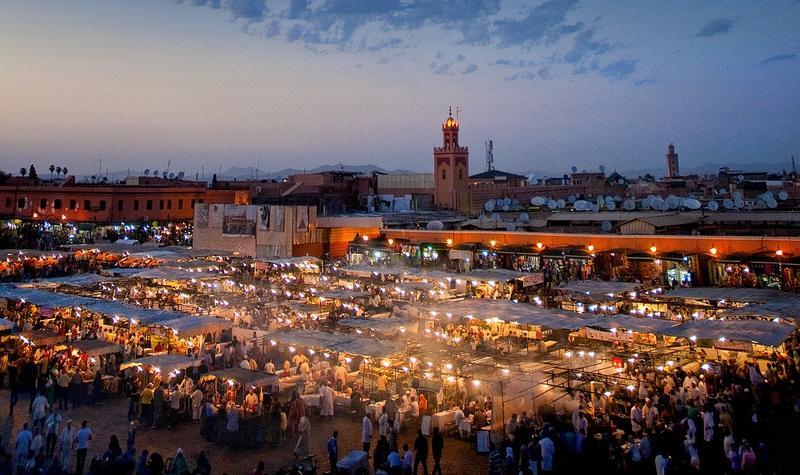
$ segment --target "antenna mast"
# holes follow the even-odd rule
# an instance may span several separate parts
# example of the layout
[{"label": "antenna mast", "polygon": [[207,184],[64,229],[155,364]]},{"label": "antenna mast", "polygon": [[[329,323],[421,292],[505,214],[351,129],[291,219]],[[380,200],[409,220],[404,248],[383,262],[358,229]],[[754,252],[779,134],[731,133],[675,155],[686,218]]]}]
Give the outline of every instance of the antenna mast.
[{"label": "antenna mast", "polygon": [[485,142],[485,161],[486,159],[485,167],[485,171],[488,172],[494,170],[493,155],[493,140],[489,140]]}]

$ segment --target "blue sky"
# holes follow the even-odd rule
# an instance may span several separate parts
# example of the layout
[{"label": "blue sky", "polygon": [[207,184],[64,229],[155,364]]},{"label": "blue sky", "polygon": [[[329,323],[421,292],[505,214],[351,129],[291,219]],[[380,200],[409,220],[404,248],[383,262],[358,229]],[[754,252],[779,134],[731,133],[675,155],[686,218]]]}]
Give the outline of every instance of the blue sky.
[{"label": "blue sky", "polygon": [[800,152],[800,1],[633,1],[591,2],[575,0],[520,1],[498,0],[281,0],[78,0],[67,2],[27,0],[0,3],[0,168],[13,171],[26,164],[62,164],[77,172],[96,170],[99,159],[111,170],[173,167],[192,173],[204,165],[207,171],[234,165],[276,170],[286,167],[307,168],[338,162],[430,171],[432,147],[440,143],[440,125],[450,105],[461,108],[462,142],[472,148],[472,172],[481,171],[484,139],[494,139],[496,167],[511,171],[562,171],[571,167],[621,169],[662,168],[666,143],[675,142],[684,168],[705,163],[783,162]]}]

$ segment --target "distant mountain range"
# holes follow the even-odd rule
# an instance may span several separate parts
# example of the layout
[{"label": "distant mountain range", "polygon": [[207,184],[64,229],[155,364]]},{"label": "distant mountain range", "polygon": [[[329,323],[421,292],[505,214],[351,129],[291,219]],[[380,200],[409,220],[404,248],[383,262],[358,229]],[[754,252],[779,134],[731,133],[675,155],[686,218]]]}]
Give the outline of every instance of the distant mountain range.
[{"label": "distant mountain range", "polygon": [[[428,169],[422,172],[403,169],[388,170],[374,164],[356,165],[338,163],[323,165],[309,169],[286,168],[275,172],[271,172],[250,167],[231,167],[216,175],[219,180],[248,180],[252,179],[267,180],[279,180],[294,174],[305,173],[314,173],[330,171],[344,171],[368,174],[374,172],[396,174],[431,173]],[[695,166],[681,165],[681,173],[687,175],[694,174],[701,175],[718,173],[719,169],[726,166],[733,170],[752,171],[763,171],[779,173],[784,170],[791,171],[793,166],[790,161],[771,163],[760,162],[745,164],[732,164],[708,163]],[[657,167],[637,169],[616,169],[606,165],[605,173],[610,174],[616,171],[629,178],[635,178],[649,173],[656,177],[664,176],[664,167]],[[109,182],[116,182],[124,180],[129,174],[133,176],[144,175],[143,171],[137,170],[124,171],[114,171],[107,174]],[[529,170],[521,174],[556,177],[568,174],[572,171],[568,168],[563,170]],[[204,178],[192,172],[186,172],[185,179],[192,180],[196,176],[200,179]],[[91,175],[78,175],[78,181],[91,181]],[[579,171],[598,171],[598,168],[588,168],[579,167]],[[210,181],[213,173],[206,172],[205,180]],[[49,177],[49,172],[40,172],[41,177],[45,178]],[[503,171],[517,172],[512,169]],[[481,170],[473,170],[475,174]]]}]

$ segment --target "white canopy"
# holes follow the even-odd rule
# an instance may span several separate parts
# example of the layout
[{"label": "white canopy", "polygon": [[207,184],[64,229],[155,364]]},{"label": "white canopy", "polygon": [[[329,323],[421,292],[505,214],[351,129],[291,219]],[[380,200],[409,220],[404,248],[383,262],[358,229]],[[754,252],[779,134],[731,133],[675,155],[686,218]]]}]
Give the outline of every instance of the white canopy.
[{"label": "white canopy", "polygon": [[271,339],[284,344],[312,348],[321,349],[365,356],[380,357],[390,356],[396,352],[393,345],[383,341],[362,337],[358,335],[345,335],[306,330],[296,330],[292,331],[272,333]]},{"label": "white canopy", "polygon": [[163,375],[172,371],[185,369],[191,367],[195,367],[200,365],[200,360],[193,357],[188,357],[184,355],[170,354],[164,354],[162,355],[154,355],[141,358],[124,363],[119,367],[123,370],[133,366],[148,366],[158,368]]},{"label": "white canopy", "polygon": [[438,306],[433,311],[440,320],[447,318],[448,313],[454,317],[471,319],[472,318],[488,321],[500,321],[511,323],[542,326],[553,329],[577,329],[587,325],[591,319],[577,313],[503,300],[475,299],[467,299],[462,301],[450,302]]},{"label": "white canopy", "polygon": [[186,338],[202,334],[210,333],[214,333],[227,330],[232,327],[232,322],[228,319],[204,316],[188,316],[186,317],[162,321],[157,324],[171,329],[181,336]]},{"label": "white canopy", "polygon": [[691,287],[675,289],[666,292],[665,296],[688,299],[707,300],[725,300],[739,302],[763,303],[782,298],[783,294],[777,290],[753,288],[739,288],[725,287],[721,288],[711,287]]},{"label": "white canopy", "polygon": [[797,327],[777,322],[748,320],[695,320],[662,330],[663,334],[672,336],[688,338],[694,336],[699,339],[739,341],[748,342],[769,346],[778,346],[786,340]]},{"label": "white canopy", "polygon": [[629,315],[619,314],[608,317],[600,316],[595,317],[587,326],[592,326],[609,329],[614,328],[622,328],[636,332],[645,333],[663,334],[663,331],[680,323],[676,321],[647,317],[636,317]]},{"label": "white canopy", "polygon": [[620,295],[628,292],[635,291],[642,287],[642,284],[613,281],[589,280],[579,280],[563,284],[557,288],[560,290],[571,293],[597,296],[606,295]]},{"label": "white canopy", "polygon": [[124,352],[124,348],[120,345],[102,340],[95,339],[93,340],[79,340],[73,341],[68,344],[69,347],[73,348],[85,353],[90,356],[100,356],[108,354]]},{"label": "white canopy", "polygon": [[379,334],[389,336],[393,336],[404,326],[411,324],[411,322],[405,319],[391,317],[382,319],[370,318],[351,318],[339,320],[336,324],[341,326],[356,329],[367,329]]}]

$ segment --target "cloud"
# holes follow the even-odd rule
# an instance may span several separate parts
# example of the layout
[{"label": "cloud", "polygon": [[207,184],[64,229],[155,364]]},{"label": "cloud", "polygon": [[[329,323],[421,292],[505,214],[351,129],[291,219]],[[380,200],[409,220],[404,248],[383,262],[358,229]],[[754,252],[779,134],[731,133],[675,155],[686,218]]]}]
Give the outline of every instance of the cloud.
[{"label": "cloud", "polygon": [[772,56],[765,59],[759,62],[759,65],[766,65],[773,62],[787,61],[795,59],[799,56],[795,53],[788,53],[782,54]]},{"label": "cloud", "polygon": [[462,74],[470,74],[478,70],[478,66],[474,63],[467,65],[462,72]]},{"label": "cloud", "polygon": [[601,77],[608,78],[615,81],[625,79],[633,73],[639,60],[637,59],[624,59],[616,61],[605,66],[599,70],[599,74]]},{"label": "cloud", "polygon": [[[265,0],[227,0],[227,6],[231,13],[234,19],[243,19],[253,21],[260,21],[264,19],[264,17],[268,10],[266,5]],[[219,1],[216,1],[217,7],[219,9]],[[213,1],[208,3],[214,3]]]},{"label": "cloud", "polygon": [[507,59],[499,59],[491,63],[489,63],[490,65],[511,66],[516,64],[515,62]]},{"label": "cloud", "polygon": [[530,45],[541,40],[547,35],[550,42],[554,42],[567,33],[560,25],[566,21],[567,14],[578,4],[578,0],[548,0],[533,9],[528,15],[520,19],[495,20],[494,25],[500,46]]},{"label": "cloud", "polygon": [[547,67],[541,67],[537,72],[538,76],[542,79],[546,80],[551,78],[552,76],[549,68]]},{"label": "cloud", "polygon": [[706,23],[696,34],[697,37],[709,37],[726,34],[730,31],[733,25],[733,20],[729,18],[715,18]]},{"label": "cloud", "polygon": [[652,78],[647,78],[636,80],[634,83],[635,86],[643,86],[645,85],[657,83],[658,81],[657,79],[650,77]]},{"label": "cloud", "polygon": [[466,58],[467,57],[462,54],[458,54],[455,59],[457,63],[458,62],[463,62]]},{"label": "cloud", "polygon": [[575,64],[591,56],[598,56],[609,52],[612,48],[610,44],[607,40],[594,40],[595,29],[589,28],[578,33],[575,37],[575,41],[571,50],[564,54],[563,61],[571,64]]}]

